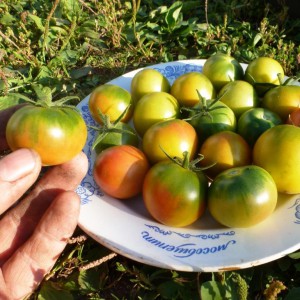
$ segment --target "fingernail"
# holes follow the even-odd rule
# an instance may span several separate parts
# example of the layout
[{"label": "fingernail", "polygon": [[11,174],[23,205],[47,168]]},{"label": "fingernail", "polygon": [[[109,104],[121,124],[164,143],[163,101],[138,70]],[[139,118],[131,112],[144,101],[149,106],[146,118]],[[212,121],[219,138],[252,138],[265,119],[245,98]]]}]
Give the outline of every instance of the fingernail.
[{"label": "fingernail", "polygon": [[29,149],[19,149],[9,154],[0,160],[0,181],[12,182],[22,178],[27,175],[33,171],[36,165],[37,161],[37,154],[33,151]]}]

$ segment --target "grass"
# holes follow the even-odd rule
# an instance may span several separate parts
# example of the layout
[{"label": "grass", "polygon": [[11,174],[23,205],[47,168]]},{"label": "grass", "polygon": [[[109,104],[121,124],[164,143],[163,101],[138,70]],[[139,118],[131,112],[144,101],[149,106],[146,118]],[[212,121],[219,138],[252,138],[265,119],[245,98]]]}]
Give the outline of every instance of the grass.
[{"label": "grass", "polygon": [[[97,86],[138,67],[181,59],[206,58],[217,51],[223,51],[246,63],[258,56],[270,56],[281,62],[288,76],[299,75],[300,49],[299,19],[292,17],[285,0],[276,5],[271,1],[257,1],[253,0],[235,1],[208,0],[204,1],[139,0],[123,1],[65,0],[45,1],[8,0],[0,2],[0,109],[22,102],[25,96],[35,99],[34,86],[38,85],[52,89],[53,100],[67,96],[78,96],[81,100]],[[296,299],[300,297],[300,254],[296,253],[257,267],[242,270],[216,273],[180,272],[148,266],[117,255],[95,242],[78,228],[69,244],[53,269],[30,299],[206,299]]]}]

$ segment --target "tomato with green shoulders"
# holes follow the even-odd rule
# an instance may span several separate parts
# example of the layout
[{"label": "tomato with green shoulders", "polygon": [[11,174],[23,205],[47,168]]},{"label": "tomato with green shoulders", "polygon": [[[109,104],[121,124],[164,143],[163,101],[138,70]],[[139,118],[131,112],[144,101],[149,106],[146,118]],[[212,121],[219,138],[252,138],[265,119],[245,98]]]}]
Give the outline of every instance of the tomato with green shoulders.
[{"label": "tomato with green shoulders", "polygon": [[202,73],[208,77],[214,86],[217,91],[218,91],[225,85],[230,82],[237,80],[242,80],[244,76],[244,71],[242,66],[235,58],[230,55],[220,52],[218,52],[207,59],[204,63]]},{"label": "tomato with green shoulders", "polygon": [[265,220],[272,215],[276,207],[278,195],[276,185],[271,175],[264,168],[252,165],[233,168],[223,171],[213,180],[208,190],[208,209],[214,219],[224,226],[236,228],[245,228],[257,225]]},{"label": "tomato with green shoulders", "polygon": [[143,200],[148,211],[153,218],[164,225],[175,227],[182,227],[190,225],[200,218],[204,213],[206,209],[206,201],[208,182],[206,177],[201,170],[196,171],[190,168],[188,154],[186,151],[183,159],[175,161],[167,160],[157,163],[151,167],[145,178],[143,186]]}]

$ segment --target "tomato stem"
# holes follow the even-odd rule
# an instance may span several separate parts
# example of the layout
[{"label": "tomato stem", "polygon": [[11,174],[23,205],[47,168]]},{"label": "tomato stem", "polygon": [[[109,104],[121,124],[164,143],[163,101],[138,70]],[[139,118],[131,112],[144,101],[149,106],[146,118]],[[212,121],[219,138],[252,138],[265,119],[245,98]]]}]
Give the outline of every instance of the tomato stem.
[{"label": "tomato stem", "polygon": [[215,105],[224,95],[220,97],[216,97],[215,99],[205,99],[200,93],[198,89],[196,89],[199,99],[199,103],[193,107],[182,107],[181,110],[189,111],[190,115],[189,117],[184,119],[186,121],[190,121],[200,117],[206,116],[210,118],[211,121],[213,118],[210,112],[217,109],[223,108],[223,106],[215,106]]},{"label": "tomato stem", "polygon": [[200,154],[199,154],[197,158],[191,161],[190,160],[190,155],[188,151],[185,151],[182,153],[183,157],[181,158],[174,156],[176,157],[172,157],[161,147],[160,146],[161,149],[171,161],[186,169],[190,170],[196,173],[198,172],[202,172],[202,171],[210,168],[216,164],[217,163],[214,163],[205,167],[199,167],[197,166],[200,161],[204,159],[204,155]]},{"label": "tomato stem", "polygon": [[92,147],[93,151],[97,145],[110,133],[118,133],[122,134],[124,133],[132,135],[136,134],[132,131],[124,129],[116,128],[119,123],[123,123],[121,121],[124,116],[127,112],[129,108],[129,106],[127,106],[127,107],[114,122],[111,122],[109,116],[105,114],[104,115],[100,109],[98,109],[98,113],[103,124],[100,128],[98,127],[91,126],[89,127],[93,129],[99,131],[99,135],[96,138],[93,143]]}]

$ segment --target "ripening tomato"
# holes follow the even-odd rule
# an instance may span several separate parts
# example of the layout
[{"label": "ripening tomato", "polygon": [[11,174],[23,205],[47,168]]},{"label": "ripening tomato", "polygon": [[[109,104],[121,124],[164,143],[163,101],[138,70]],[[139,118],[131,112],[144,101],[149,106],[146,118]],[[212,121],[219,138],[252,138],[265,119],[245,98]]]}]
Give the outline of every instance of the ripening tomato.
[{"label": "ripening tomato", "polygon": [[198,140],[196,132],[194,128],[187,122],[183,120],[179,119],[171,119],[173,120],[162,121],[153,125],[148,129],[143,137],[142,142],[142,147],[144,152],[152,164],[163,160],[168,159],[165,153],[172,157],[181,157],[183,152],[187,151],[190,155],[191,160],[195,156],[198,146]]},{"label": "ripening tomato", "polygon": [[277,125],[282,124],[281,118],[276,113],[269,110],[265,108],[258,107],[247,110],[243,113],[238,120],[237,127],[237,133],[241,135],[248,143],[252,148],[260,135],[268,129]]},{"label": "ripening tomato", "polygon": [[138,102],[141,97],[149,93],[154,92],[169,92],[170,88],[170,84],[168,80],[162,73],[155,69],[146,68],[137,72],[133,77],[131,81],[131,93],[134,105]]},{"label": "ripening tomato", "polygon": [[249,227],[260,223],[270,216],[276,208],[278,194],[277,192],[276,185],[272,177],[267,171],[260,167],[252,165],[229,169],[224,171],[217,176],[211,184],[208,190],[208,208],[212,216],[220,223],[228,227]]},{"label": "ripening tomato", "polygon": [[132,102],[131,95],[128,91],[121,87],[117,85],[113,84],[104,84],[94,89],[90,96],[88,103],[89,109],[92,116],[96,122],[102,125],[103,123],[98,110],[104,115],[108,116],[110,121],[115,122],[126,110],[126,112],[120,121],[127,123],[131,118],[133,113],[133,107]]},{"label": "ripening tomato", "polygon": [[173,96],[168,93],[164,92],[152,92],[145,95],[139,100],[135,107],[133,117],[133,121],[134,127],[140,136],[142,137],[148,128],[152,125],[158,122],[166,120],[179,118],[180,114],[180,107],[178,102]]},{"label": "ripening tomato", "polygon": [[201,144],[206,139],[210,136],[218,132],[225,131],[236,131],[236,118],[234,112],[225,104],[220,101],[215,102],[217,103],[212,104],[211,99],[205,103],[208,108],[204,108],[201,103],[199,103],[193,107],[195,110],[191,112],[189,116],[188,121],[195,129],[198,135],[199,140]]},{"label": "ripening tomato", "polygon": [[198,93],[205,99],[212,99],[216,97],[216,92],[210,80],[203,74],[199,72],[188,72],[176,78],[171,87],[170,93],[177,99],[181,106],[189,107],[193,106],[199,102],[199,97]]},{"label": "ripening tomato", "polygon": [[258,57],[249,63],[246,69],[244,79],[254,86],[259,96],[262,96],[270,87],[270,85],[279,85],[280,81],[279,77],[284,78],[284,72],[283,68],[280,63],[276,60],[272,58],[268,57]]},{"label": "ripening tomato", "polygon": [[96,183],[103,192],[112,197],[120,199],[125,199],[133,197],[139,194],[142,190],[143,181],[146,174],[149,169],[149,163],[146,157],[142,151],[135,147],[130,145],[121,145],[119,146],[115,146],[108,148],[99,154],[96,159],[94,164],[93,175]]},{"label": "ripening tomato", "polygon": [[300,108],[296,108],[298,109],[293,110],[289,115],[286,121],[287,125],[288,124],[294,125],[300,127]]},{"label": "ripening tomato", "polygon": [[261,102],[261,106],[266,108],[278,114],[281,118],[284,123],[291,112],[296,109],[300,107],[300,86],[292,85],[280,85],[280,86],[270,89],[263,97]]},{"label": "ripening tomato", "polygon": [[218,95],[219,100],[226,104],[230,108],[231,108],[237,118],[239,118],[242,113],[250,109],[259,105],[259,99],[257,94],[253,86],[249,83],[245,81],[241,80],[236,80],[229,83],[223,86]]},{"label": "ripening tomato", "polygon": [[244,75],[244,71],[240,63],[236,59],[229,55],[224,53],[216,53],[208,58],[205,62],[203,66],[203,70],[202,71],[204,75],[208,77],[214,86],[218,92],[223,86],[232,81],[238,80],[242,79]]},{"label": "ripening tomato", "polygon": [[201,171],[197,173],[190,170],[172,161],[164,161],[158,163],[151,167],[145,178],[143,186],[143,198],[146,207],[151,216],[159,222],[168,226],[181,227],[189,225],[196,221],[204,212],[206,207],[206,195],[208,184],[206,177]]},{"label": "ripening tomato", "polygon": [[48,166],[61,164],[70,160],[78,154],[83,148],[86,142],[87,136],[87,127],[83,118],[77,110],[67,107],[43,107],[30,105],[26,105],[15,112],[9,120],[6,130],[6,136],[7,142],[11,150],[16,150],[20,148],[30,148],[35,150],[40,156],[43,165]]},{"label": "ripening tomato", "polygon": [[255,144],[253,150],[253,163],[263,168],[269,172],[274,179],[279,193],[294,194],[300,193],[300,148],[300,128],[289,124],[282,124],[273,127],[264,132],[258,139]]},{"label": "ripening tomato", "polygon": [[205,167],[215,164],[204,171],[210,178],[214,178],[221,172],[230,168],[248,165],[252,162],[251,150],[249,146],[242,136],[236,133],[231,131],[224,131],[212,135],[206,139],[202,145],[201,145],[199,153],[205,157],[200,161],[200,166]]}]

